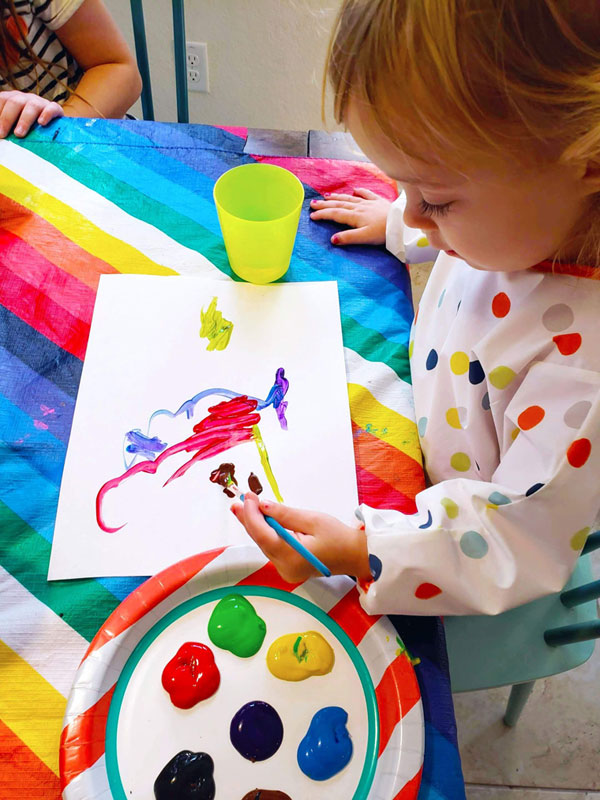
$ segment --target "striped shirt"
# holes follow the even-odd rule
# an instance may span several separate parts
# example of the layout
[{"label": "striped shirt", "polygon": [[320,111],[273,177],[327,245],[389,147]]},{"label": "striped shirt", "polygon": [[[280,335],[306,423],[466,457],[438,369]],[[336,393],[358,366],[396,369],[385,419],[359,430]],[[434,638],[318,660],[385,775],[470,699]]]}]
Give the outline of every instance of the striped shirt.
[{"label": "striped shirt", "polygon": [[[34,93],[62,104],[70,95],[63,84],[74,90],[83,75],[83,71],[62,44],[55,32],[63,26],[79,8],[84,0],[15,0],[15,8],[27,31],[27,38],[34,52],[44,61],[52,65],[50,72],[45,72],[28,57],[21,43],[13,21],[8,10],[4,11],[5,20],[8,24],[8,29],[17,43],[13,60],[8,56],[17,90]],[[9,90],[13,88],[9,82],[0,76],[0,91]]]}]

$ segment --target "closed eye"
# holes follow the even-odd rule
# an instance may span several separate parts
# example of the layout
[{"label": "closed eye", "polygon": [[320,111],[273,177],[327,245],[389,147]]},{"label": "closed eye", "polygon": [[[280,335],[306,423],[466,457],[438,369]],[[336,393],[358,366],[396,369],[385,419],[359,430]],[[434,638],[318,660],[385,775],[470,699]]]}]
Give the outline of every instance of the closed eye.
[{"label": "closed eye", "polygon": [[452,201],[444,204],[432,204],[423,199],[420,199],[419,206],[420,213],[424,216],[432,217],[433,216],[443,216],[449,212],[449,210],[452,205]]}]

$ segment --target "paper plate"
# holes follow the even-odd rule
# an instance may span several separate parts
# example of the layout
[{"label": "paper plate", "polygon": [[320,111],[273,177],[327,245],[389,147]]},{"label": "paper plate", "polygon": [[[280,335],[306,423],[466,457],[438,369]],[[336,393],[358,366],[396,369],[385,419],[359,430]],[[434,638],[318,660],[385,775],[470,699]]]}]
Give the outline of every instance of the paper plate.
[{"label": "paper plate", "polygon": [[[419,687],[410,661],[387,617],[370,617],[361,608],[355,583],[345,576],[313,579],[297,586],[285,583],[259,550],[252,545],[205,552],[175,564],[144,583],[118,606],[99,631],[81,663],[68,701],[61,740],[60,765],[64,800],[154,800],[153,782],[166,763],[180,750],[207,751],[215,763],[216,800],[236,800],[256,788],[284,791],[294,800],[319,800],[332,797],[356,800],[412,800],[417,797],[423,759],[424,729]],[[299,770],[296,750],[316,710],[337,704],[349,713],[347,727],[353,742],[353,757],[343,770],[326,781],[312,781]],[[160,683],[162,669],[184,641],[199,641],[211,647],[221,674],[221,685],[212,697],[187,710],[175,709]],[[310,630],[320,631],[335,650],[335,666],[331,673],[299,682],[280,681],[267,670],[265,658],[268,647],[279,635]],[[224,595],[234,592],[246,596],[267,624],[267,635],[259,652],[247,660],[213,646],[205,630],[213,608]],[[268,760],[253,763],[240,756],[229,741],[229,725],[239,707],[254,700],[266,701],[276,709],[283,723],[284,735],[280,749]]]}]

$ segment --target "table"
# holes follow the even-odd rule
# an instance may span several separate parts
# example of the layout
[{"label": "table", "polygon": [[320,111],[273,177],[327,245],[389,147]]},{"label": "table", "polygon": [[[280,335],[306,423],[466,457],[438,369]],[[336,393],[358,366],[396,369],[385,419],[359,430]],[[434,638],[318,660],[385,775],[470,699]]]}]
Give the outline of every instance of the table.
[{"label": "table", "polygon": [[[255,160],[279,164],[292,170],[305,184],[306,198],[288,280],[338,280],[360,498],[372,505],[414,512],[414,495],[424,486],[416,428],[410,412],[410,378],[407,349],[412,310],[408,273],[384,248],[335,248],[328,242],[337,225],[309,221],[308,202],[324,192],[366,186],[393,199],[396,186],[368,162],[256,155],[245,152],[247,129],[145,122],[61,119],[45,129],[36,129],[25,139],[0,142],[0,473],[0,796],[6,800],[59,797],[58,748],[62,716],[75,669],[101,623],[141,580],[125,578],[47,582],[46,577],[60,481],[99,275],[118,272],[231,276],[212,200],[212,183],[226,168]],[[393,618],[414,662],[422,693],[426,731],[425,759],[422,771],[395,799],[414,796],[414,787],[421,779],[420,800],[460,800],[464,795],[442,624],[438,618]]]}]

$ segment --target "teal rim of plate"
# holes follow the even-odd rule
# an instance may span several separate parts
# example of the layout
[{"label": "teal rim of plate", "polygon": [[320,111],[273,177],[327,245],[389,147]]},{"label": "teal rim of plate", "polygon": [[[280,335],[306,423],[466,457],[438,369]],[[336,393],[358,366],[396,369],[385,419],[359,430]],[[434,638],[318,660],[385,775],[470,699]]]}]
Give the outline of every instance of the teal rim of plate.
[{"label": "teal rim of plate", "polygon": [[106,725],[105,748],[106,770],[110,789],[114,800],[129,800],[120,777],[117,753],[117,728],[123,697],[135,669],[146,651],[157,637],[175,621],[196,608],[231,594],[266,597],[282,601],[295,606],[312,615],[334,635],[348,654],[358,674],[363,690],[367,709],[368,731],[365,761],[358,785],[351,800],[366,800],[372,785],[377,765],[377,756],[379,745],[379,721],[375,691],[369,671],[357,648],[343,628],[315,604],[301,597],[282,590],[260,586],[229,586],[208,591],[185,601],[169,612],[146,633],[131,654],[121,672],[111,701]]}]

